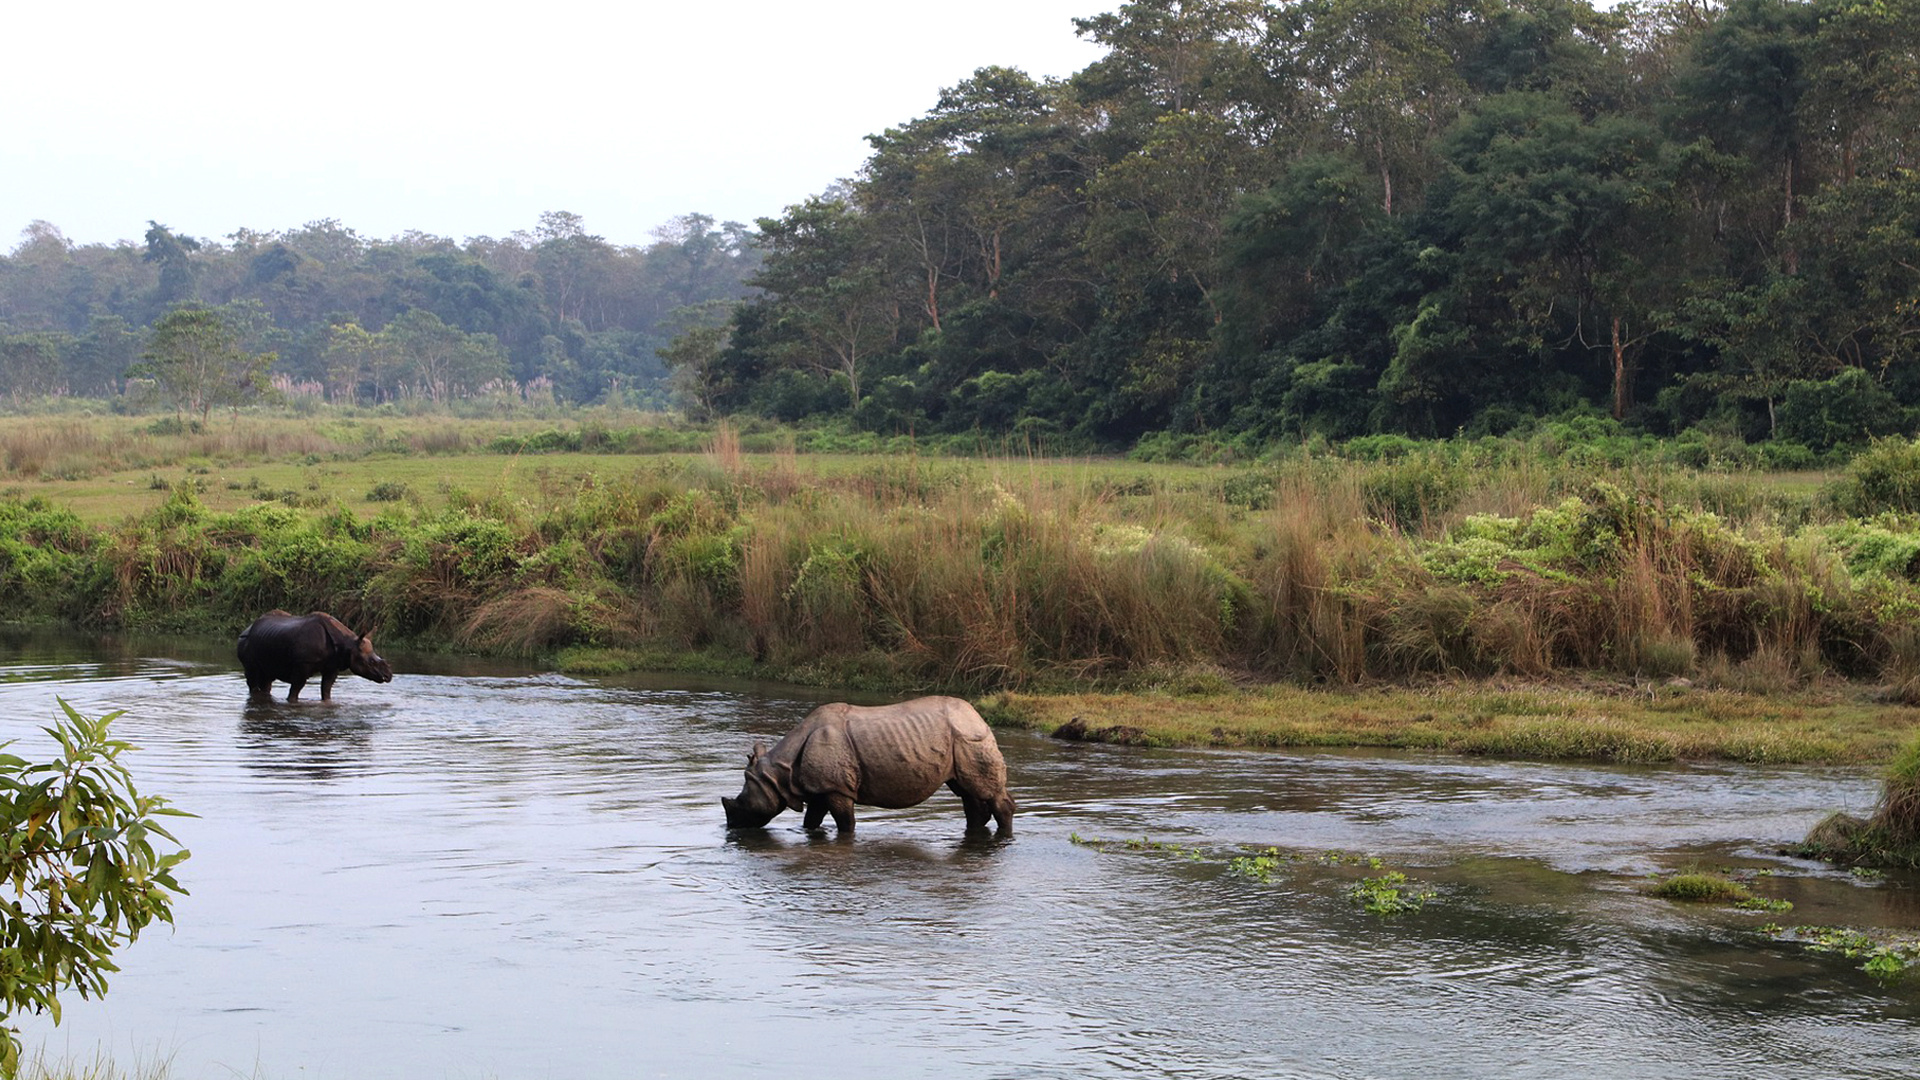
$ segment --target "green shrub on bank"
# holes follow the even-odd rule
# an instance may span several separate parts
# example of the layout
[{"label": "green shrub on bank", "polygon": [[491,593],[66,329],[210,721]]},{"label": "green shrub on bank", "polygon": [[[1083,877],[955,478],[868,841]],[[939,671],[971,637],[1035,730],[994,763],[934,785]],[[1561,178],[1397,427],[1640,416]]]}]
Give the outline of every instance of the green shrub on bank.
[{"label": "green shrub on bank", "polygon": [[25,500],[0,500],[0,601],[15,618],[60,618],[74,609],[88,590],[87,579],[97,572],[98,534],[81,523],[74,513],[37,497]]}]

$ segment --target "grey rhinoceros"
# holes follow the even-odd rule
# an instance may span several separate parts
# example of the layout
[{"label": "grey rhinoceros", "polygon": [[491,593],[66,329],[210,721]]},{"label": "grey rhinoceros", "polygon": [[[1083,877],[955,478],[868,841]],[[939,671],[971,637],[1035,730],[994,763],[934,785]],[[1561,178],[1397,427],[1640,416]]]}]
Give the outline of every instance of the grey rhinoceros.
[{"label": "grey rhinoceros", "polygon": [[769,750],[757,743],[749,755],[743,789],[736,798],[721,798],[729,828],[760,828],[783,810],[805,810],[804,827],[815,830],[830,812],[839,831],[849,834],[854,828],[854,804],[898,809],[922,803],[944,783],[962,799],[969,831],[984,830],[989,816],[996,821],[998,834],[1010,837],[1015,804],[1006,787],[1006,768],[992,731],[970,704],[957,698],[934,696],[874,708],[838,703],[820,706]]},{"label": "grey rhinoceros", "polygon": [[318,611],[302,616],[277,609],[260,617],[238,636],[237,651],[252,697],[270,697],[273,681],[289,683],[288,702],[295,702],[304,684],[317,673],[321,679],[321,700],[327,701],[338,674],[345,669],[374,682],[390,682],[394,676],[390,664],[374,651],[370,634],[356,634],[333,615]]}]

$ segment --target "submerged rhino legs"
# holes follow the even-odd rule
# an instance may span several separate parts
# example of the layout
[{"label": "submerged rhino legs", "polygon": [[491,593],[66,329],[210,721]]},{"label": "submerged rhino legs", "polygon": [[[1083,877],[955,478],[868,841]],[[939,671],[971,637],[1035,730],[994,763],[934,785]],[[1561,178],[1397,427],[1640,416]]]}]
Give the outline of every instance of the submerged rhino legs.
[{"label": "submerged rhino legs", "polygon": [[851,797],[841,794],[829,794],[814,797],[808,802],[804,822],[805,829],[811,830],[819,828],[825,816],[831,812],[837,830],[841,833],[851,833],[854,829],[854,803]]},{"label": "submerged rhino legs", "polygon": [[957,780],[950,780],[947,785],[962,801],[966,819],[966,828],[968,832],[983,831],[991,811],[984,801],[977,798],[962,789]]},{"label": "submerged rhino legs", "polygon": [[959,778],[948,781],[947,786],[962,800],[969,832],[985,831],[989,817],[995,821],[997,834],[1005,836],[1011,836],[1011,823],[1014,807],[1011,797],[1003,793],[991,798],[972,793],[964,789]]}]

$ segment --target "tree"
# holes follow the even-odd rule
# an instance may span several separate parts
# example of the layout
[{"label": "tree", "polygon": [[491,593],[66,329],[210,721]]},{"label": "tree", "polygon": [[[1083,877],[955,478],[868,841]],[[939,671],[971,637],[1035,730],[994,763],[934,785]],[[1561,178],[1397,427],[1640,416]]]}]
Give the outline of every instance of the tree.
[{"label": "tree", "polygon": [[63,354],[72,351],[72,341],[67,335],[42,332],[16,335],[0,333],[0,391],[17,402],[52,395],[63,387]]},{"label": "tree", "polygon": [[549,299],[559,320],[576,320],[595,329],[603,329],[607,321],[602,307],[593,303],[603,291],[614,249],[602,237],[586,233],[581,216],[565,211],[549,211],[542,214],[536,231],[539,274],[546,286]]},{"label": "tree", "polygon": [[85,321],[90,280],[84,269],[75,263],[75,248],[56,226],[38,219],[21,231],[22,241],[9,258],[0,260],[0,316],[18,329],[77,330]]},{"label": "tree", "polygon": [[138,361],[139,337],[125,319],[115,315],[95,315],[89,321],[86,331],[76,340],[72,357],[67,366],[66,375],[69,390],[77,395],[108,397],[118,395],[125,372]]},{"label": "tree", "polygon": [[449,326],[430,312],[412,309],[395,318],[378,336],[409,362],[425,395],[436,403],[471,393],[488,382],[506,377],[508,371],[506,359],[492,334],[468,334]]},{"label": "tree", "polygon": [[1151,115],[1190,111],[1221,112],[1233,101],[1224,90],[1234,86],[1250,43],[1259,37],[1266,13],[1258,0],[1136,0],[1110,12],[1074,20],[1077,33],[1109,48],[1109,54],[1075,78],[1094,95],[1143,108]]},{"label": "tree", "polygon": [[165,226],[150,220],[146,234],[143,261],[157,265],[159,269],[158,287],[154,295],[156,306],[164,308],[193,300],[196,294],[195,285],[198,269],[190,256],[201,249],[201,242],[189,236],[176,236]]},{"label": "tree", "polygon": [[257,397],[265,388],[265,375],[275,358],[273,353],[253,354],[241,347],[241,334],[216,311],[198,305],[176,308],[155,324],[141,363],[129,371],[129,375],[152,378],[180,411],[196,413],[204,424],[212,408],[223,405],[236,406]]},{"label": "tree", "polygon": [[1415,184],[1431,163],[1427,151],[1458,110],[1466,88],[1451,48],[1465,26],[1477,20],[1477,0],[1302,0],[1281,9],[1272,32],[1272,58],[1283,66],[1280,75],[1300,81],[1328,105],[1324,117],[1330,140],[1370,162],[1379,181],[1381,208],[1390,216],[1417,202]]},{"label": "tree", "polygon": [[323,355],[325,380],[334,401],[353,401],[363,378],[373,382],[377,398],[391,383],[395,365],[390,343],[352,321],[329,327]]},{"label": "tree", "polygon": [[1514,92],[1491,97],[1454,127],[1446,141],[1452,172],[1434,191],[1432,211],[1468,280],[1462,291],[1502,293],[1512,310],[1511,337],[1532,347],[1559,347],[1554,339],[1568,334],[1583,347],[1606,350],[1615,419],[1623,418],[1629,402],[1630,353],[1659,325],[1658,309],[1673,297],[1658,295],[1670,240],[1677,231],[1666,217],[1672,175],[1662,159],[1663,144],[1653,127],[1617,114],[1587,123],[1569,104],[1543,92]]},{"label": "tree", "polygon": [[[1771,188],[1770,202],[1779,209],[1777,216],[1763,209],[1754,215],[1765,224],[1755,231],[1769,239],[1796,220],[1804,190],[1805,153],[1811,138],[1804,103],[1809,91],[1808,50],[1818,14],[1813,5],[1779,0],[1735,0],[1697,41],[1688,68],[1678,80],[1683,109],[1691,114],[1693,125],[1726,151],[1744,156],[1758,175],[1775,177],[1774,183],[1757,188],[1756,195]],[[1797,253],[1789,248],[1778,253],[1789,274],[1796,269]]]},{"label": "tree", "polygon": [[688,412],[699,418],[717,416],[721,411],[720,405],[730,389],[727,369],[722,362],[729,341],[731,304],[721,301],[711,301],[700,306],[678,309],[673,320],[684,327],[667,346],[656,352],[669,369],[674,389],[688,403]]},{"label": "tree", "polygon": [[1189,284],[1204,302],[1213,323],[1221,321],[1214,280],[1225,220],[1242,192],[1253,166],[1251,149],[1224,122],[1203,113],[1187,112],[1161,116],[1141,148],[1104,168],[1088,187],[1091,211],[1086,240],[1090,254],[1111,266],[1120,292],[1138,294],[1157,281]]},{"label": "tree", "polygon": [[892,342],[899,317],[889,292],[885,263],[878,255],[867,219],[842,198],[813,197],[778,219],[760,219],[766,250],[765,263],[752,283],[775,295],[766,352],[782,365],[808,370],[823,378],[843,378],[850,398],[849,411],[859,406],[862,381],[873,355]]},{"label": "tree", "polygon": [[[90,720],[59,699],[62,715],[47,731],[62,748],[59,758],[41,764],[0,752],[0,826],[7,838],[0,869],[11,888],[0,896],[0,1005],[9,1017],[23,1010],[60,1019],[59,992],[71,986],[84,1000],[105,994],[113,954],[155,921],[171,924],[173,898],[185,894],[173,870],[190,855],[157,819],[184,815],[160,797],[139,795],[120,756],[130,746],[109,736],[109,725],[121,712]],[[21,1052],[17,1029],[0,1028],[0,1076],[16,1076]],[[176,850],[162,853],[155,840],[169,842]]]}]

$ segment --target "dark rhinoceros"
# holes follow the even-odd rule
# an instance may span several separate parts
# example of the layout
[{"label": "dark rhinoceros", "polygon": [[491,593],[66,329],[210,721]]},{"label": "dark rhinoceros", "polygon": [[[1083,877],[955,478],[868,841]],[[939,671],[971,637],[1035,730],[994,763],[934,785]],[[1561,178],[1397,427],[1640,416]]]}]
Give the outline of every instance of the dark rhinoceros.
[{"label": "dark rhinoceros", "polygon": [[290,685],[287,701],[294,702],[305,683],[316,674],[321,678],[321,700],[330,700],[331,686],[343,669],[375,682],[391,682],[393,674],[390,664],[375,652],[369,635],[357,635],[336,618],[321,611],[299,616],[277,609],[260,617],[239,635],[237,651],[251,694],[270,698],[272,683],[282,680]]},{"label": "dark rhinoceros", "polygon": [[983,830],[989,817],[995,819],[1000,836],[1010,835],[1015,804],[1006,787],[1006,768],[992,731],[969,703],[952,697],[926,697],[892,705],[867,708],[841,703],[819,706],[770,750],[756,744],[749,756],[741,795],[722,799],[729,828],[761,828],[782,810],[805,810],[804,827],[815,830],[829,812],[840,832],[854,830],[854,804],[898,809],[922,803],[944,783],[962,799],[969,831]]}]

